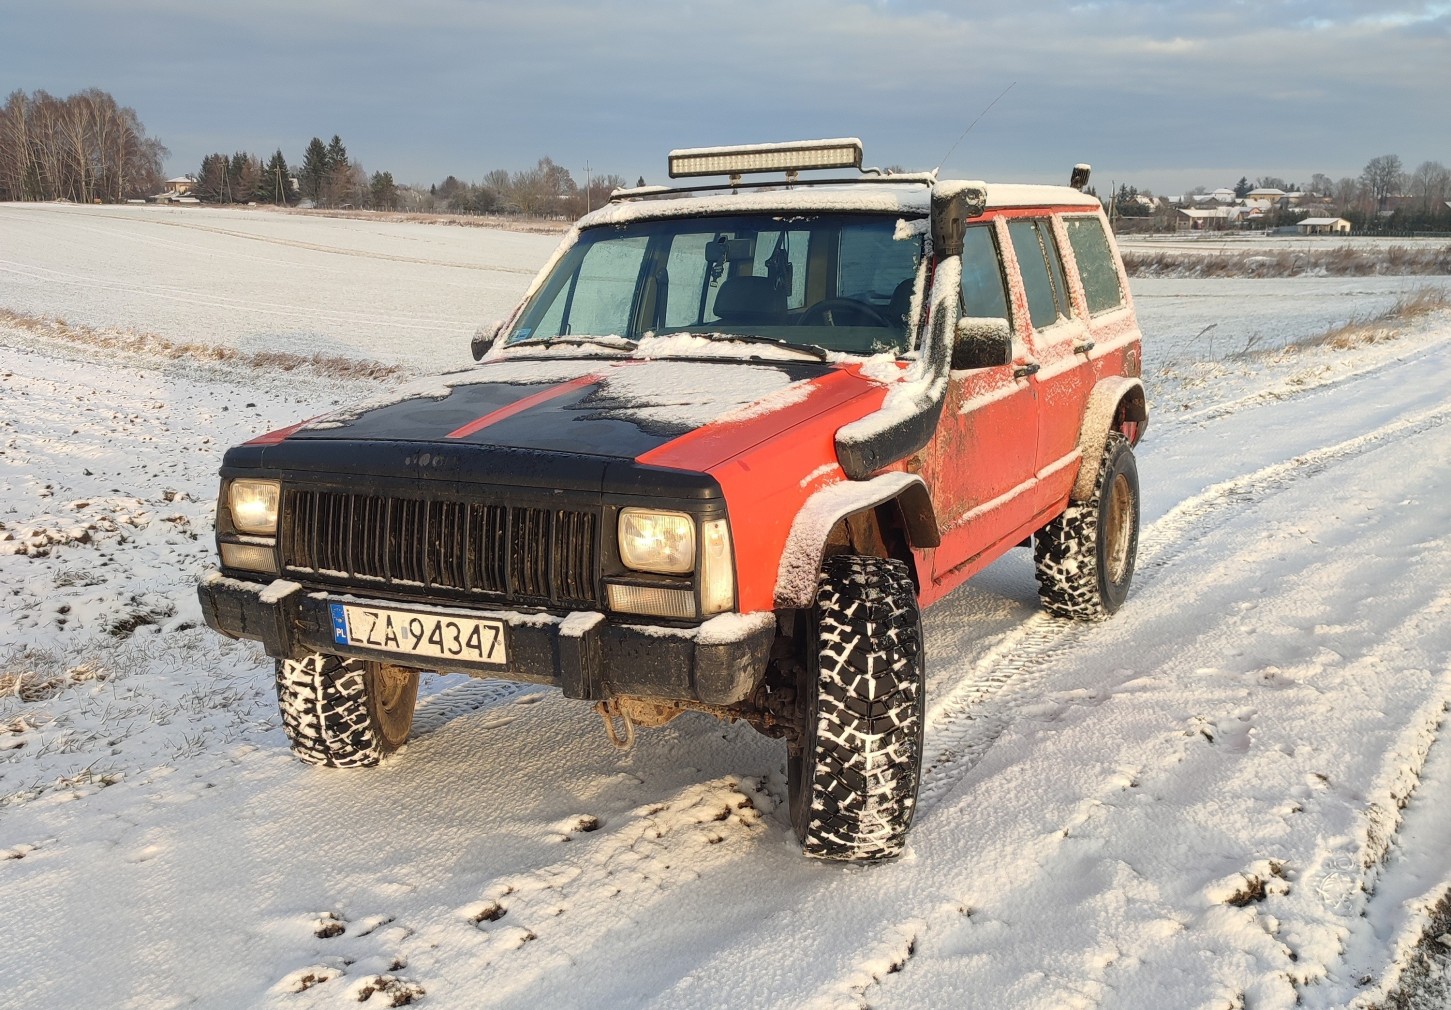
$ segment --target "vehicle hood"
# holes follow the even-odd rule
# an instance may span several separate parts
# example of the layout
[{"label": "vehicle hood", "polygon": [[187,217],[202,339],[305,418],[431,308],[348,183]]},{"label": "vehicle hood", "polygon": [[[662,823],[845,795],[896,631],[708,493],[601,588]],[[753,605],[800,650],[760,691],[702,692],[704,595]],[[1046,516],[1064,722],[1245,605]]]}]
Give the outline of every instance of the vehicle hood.
[{"label": "vehicle hood", "polygon": [[[353,444],[372,443],[384,470],[398,472],[383,460],[392,455],[419,457],[421,443],[451,447],[445,453],[455,459],[501,453],[531,456],[553,454],[648,463],[677,442],[689,450],[669,452],[670,467],[704,471],[795,424],[861,395],[863,412],[876,408],[882,385],[863,376],[858,366],[809,361],[763,360],[546,358],[490,360],[468,370],[414,383],[376,401],[349,407],[262,437],[244,446],[262,450],[251,464],[327,470],[324,461],[339,454],[341,440]],[[246,465],[246,461],[229,453],[228,465]]]}]

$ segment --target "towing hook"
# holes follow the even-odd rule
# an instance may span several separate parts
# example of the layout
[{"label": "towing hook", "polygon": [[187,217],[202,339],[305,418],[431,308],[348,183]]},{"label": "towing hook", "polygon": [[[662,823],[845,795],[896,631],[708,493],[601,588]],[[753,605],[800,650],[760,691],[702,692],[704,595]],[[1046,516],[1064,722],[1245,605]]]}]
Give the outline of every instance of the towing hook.
[{"label": "towing hook", "polygon": [[[595,710],[601,717],[604,724],[605,733],[613,746],[623,751],[631,750],[635,741],[635,724],[614,699],[599,701],[595,706]],[[617,718],[623,725],[623,734],[617,732],[615,724]]]}]

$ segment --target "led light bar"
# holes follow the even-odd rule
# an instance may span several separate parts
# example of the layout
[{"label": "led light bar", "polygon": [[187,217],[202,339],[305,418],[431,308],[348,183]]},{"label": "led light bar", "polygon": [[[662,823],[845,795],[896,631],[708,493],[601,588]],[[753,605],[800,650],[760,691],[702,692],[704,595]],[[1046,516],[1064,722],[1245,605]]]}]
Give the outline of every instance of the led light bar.
[{"label": "led light bar", "polygon": [[823,140],[676,150],[669,153],[669,175],[673,178],[727,174],[731,176],[754,173],[781,172],[792,174],[803,170],[853,168],[861,169],[862,161],[862,142],[855,137]]}]

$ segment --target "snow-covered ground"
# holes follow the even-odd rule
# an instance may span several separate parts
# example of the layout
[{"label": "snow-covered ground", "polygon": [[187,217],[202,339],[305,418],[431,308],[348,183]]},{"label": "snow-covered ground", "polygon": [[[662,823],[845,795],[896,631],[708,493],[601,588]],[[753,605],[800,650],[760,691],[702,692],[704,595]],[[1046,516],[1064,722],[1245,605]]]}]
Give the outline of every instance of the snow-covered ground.
[{"label": "snow-covered ground", "polygon": [[360,774],[308,768],[290,758],[278,727],[267,658],[200,628],[192,581],[208,561],[216,466],[226,445],[377,391],[378,382],[96,347],[91,328],[137,328],[171,340],[363,355],[420,369],[464,364],[473,327],[504,312],[553,244],[548,237],[239,212],[0,206],[0,309],[73,323],[49,336],[0,322],[0,1007],[384,1007],[411,998],[436,1007],[1290,1008],[1382,1005],[1407,973],[1425,995],[1451,987],[1447,947],[1424,935],[1451,883],[1451,749],[1437,741],[1451,694],[1451,316],[1425,315],[1364,346],[1244,354],[1239,340],[1207,346],[1203,319],[1276,333],[1250,350],[1300,343],[1347,318],[1370,316],[1418,281],[1172,281],[1136,285],[1153,385],[1153,422],[1140,454],[1145,520],[1136,586],[1123,612],[1102,626],[1060,622],[1036,610],[1030,558],[1016,551],[928,613],[929,766],[907,856],[887,866],[845,867],[802,860],[784,816],[783,748],[747,730],[688,715],[616,752],[588,707],[537,688],[455,677],[426,679],[413,742],[385,766]]}]

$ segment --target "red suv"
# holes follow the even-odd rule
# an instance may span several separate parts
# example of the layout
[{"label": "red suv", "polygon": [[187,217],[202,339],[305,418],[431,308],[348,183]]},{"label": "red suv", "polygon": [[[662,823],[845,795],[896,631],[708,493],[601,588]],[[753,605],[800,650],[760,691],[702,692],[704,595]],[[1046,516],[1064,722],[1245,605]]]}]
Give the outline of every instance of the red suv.
[{"label": "red suv", "polygon": [[[511,316],[473,346],[478,365],[382,400],[259,437],[226,453],[216,519],[221,566],[199,585],[206,621],[223,634],[260,640],[274,659],[283,726],[299,758],[333,766],[372,766],[408,738],[420,668],[557,685],[565,696],[594,703],[618,743],[689,710],[740,720],[787,743],[790,821],[807,854],[860,861],[898,854],[914,812],[924,739],[924,656],[920,611],[1013,547],[1033,545],[1043,605],[1061,616],[1098,621],[1122,605],[1134,570],[1139,488],[1132,449],[1146,427],[1139,331],[1119,258],[1098,201],[1073,187],[1005,186],[863,170],[857,140],[671,152],[671,176],[729,175],[710,186],[624,190],[573,228]],[[802,171],[856,170],[806,183]],[[756,172],[786,173],[758,184],[742,178]]]}]

